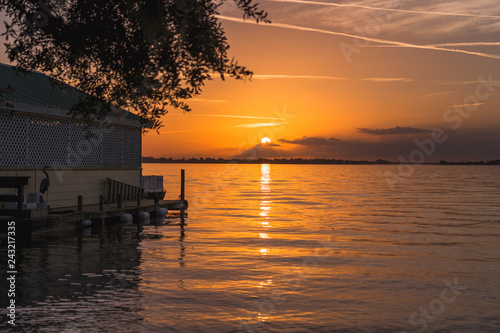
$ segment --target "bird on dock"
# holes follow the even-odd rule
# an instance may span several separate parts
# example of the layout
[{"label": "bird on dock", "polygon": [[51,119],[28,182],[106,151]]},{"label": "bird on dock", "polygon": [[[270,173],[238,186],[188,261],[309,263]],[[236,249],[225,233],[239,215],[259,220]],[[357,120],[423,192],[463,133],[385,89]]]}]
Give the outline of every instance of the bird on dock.
[{"label": "bird on dock", "polygon": [[46,168],[44,165],[43,170],[44,175],[45,173],[46,178],[42,179],[41,183],[40,184],[40,193],[43,195],[48,189],[50,185],[50,179],[48,174],[46,171],[47,166]]}]

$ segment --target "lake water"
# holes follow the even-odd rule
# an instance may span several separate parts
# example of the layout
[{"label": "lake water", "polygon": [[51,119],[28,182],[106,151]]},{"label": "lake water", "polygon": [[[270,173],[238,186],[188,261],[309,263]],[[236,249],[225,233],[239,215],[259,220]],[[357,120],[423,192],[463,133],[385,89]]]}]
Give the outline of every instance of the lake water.
[{"label": "lake water", "polygon": [[[186,197],[190,203],[188,219],[171,218],[163,222],[152,221],[149,225],[117,225],[64,232],[51,232],[40,236],[16,254],[20,264],[16,281],[17,327],[13,332],[419,332],[500,332],[500,166],[418,166],[389,187],[386,172],[398,173],[398,165],[301,165],[145,164],[143,173],[164,175],[168,199],[179,196],[180,169],[186,169]],[[5,282],[6,250],[1,248],[1,279]],[[2,309],[6,307],[6,291],[1,289]],[[3,316],[0,330],[10,328]]]}]

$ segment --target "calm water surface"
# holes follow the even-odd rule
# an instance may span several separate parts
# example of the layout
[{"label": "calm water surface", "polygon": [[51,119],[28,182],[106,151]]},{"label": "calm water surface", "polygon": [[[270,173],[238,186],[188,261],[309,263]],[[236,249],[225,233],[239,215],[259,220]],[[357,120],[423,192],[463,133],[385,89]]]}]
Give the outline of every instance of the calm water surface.
[{"label": "calm water surface", "polygon": [[[418,166],[412,174],[390,188],[384,175],[388,171],[397,172],[397,166],[168,164],[144,164],[144,174],[164,174],[168,199],[179,196],[180,168],[186,169],[186,195],[190,203],[189,216],[184,221],[174,218],[148,224],[117,225],[43,234],[18,253],[17,304],[17,331],[32,332],[395,332],[500,332],[500,168],[493,166]],[[6,250],[2,247],[0,264],[5,267]],[[6,306],[6,291],[2,290],[2,309]],[[0,330],[10,328],[3,317]],[[5,271],[2,267],[1,279],[5,282]]]}]

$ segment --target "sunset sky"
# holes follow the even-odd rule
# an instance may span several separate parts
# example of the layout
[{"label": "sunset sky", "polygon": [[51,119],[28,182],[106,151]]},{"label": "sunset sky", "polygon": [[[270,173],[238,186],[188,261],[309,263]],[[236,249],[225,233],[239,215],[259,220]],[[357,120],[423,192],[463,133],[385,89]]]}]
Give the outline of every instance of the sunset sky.
[{"label": "sunset sky", "polygon": [[[350,159],[386,159],[397,162],[399,157],[424,156],[426,162],[448,161],[500,159],[500,7],[497,0],[385,1],[358,0],[348,1],[263,0],[259,2],[262,9],[268,10],[272,24],[255,24],[252,20],[243,21],[241,13],[230,1],[222,5],[220,18],[231,46],[230,55],[256,73],[251,81],[222,80],[218,78],[207,83],[202,94],[189,102],[193,112],[185,113],[174,109],[164,117],[164,127],[159,131],[146,134],[143,141],[143,156],[168,157],[315,157]],[[269,137],[272,142],[264,145],[258,144],[263,137]],[[422,150],[424,155],[412,154],[415,150]]]}]

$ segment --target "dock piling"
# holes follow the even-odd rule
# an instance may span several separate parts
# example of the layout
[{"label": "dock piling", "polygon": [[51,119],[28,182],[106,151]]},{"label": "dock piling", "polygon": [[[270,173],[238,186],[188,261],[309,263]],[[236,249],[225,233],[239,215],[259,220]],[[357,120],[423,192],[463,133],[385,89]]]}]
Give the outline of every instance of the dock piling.
[{"label": "dock piling", "polygon": [[181,169],[181,189],[180,200],[184,201],[185,193],[185,170],[183,169]]},{"label": "dock piling", "polygon": [[77,197],[78,203],[77,210],[80,211],[84,210],[83,209],[83,197],[82,195],[78,195],[78,199]]},{"label": "dock piling", "polygon": [[[184,208],[185,192],[185,170],[183,169],[181,169],[181,190],[180,199],[182,202],[182,204]],[[182,208],[180,211],[181,220],[183,220],[184,216],[184,209]]]},{"label": "dock piling", "polygon": [[117,206],[118,208],[122,208],[122,197],[121,193],[118,193],[117,196]]}]

